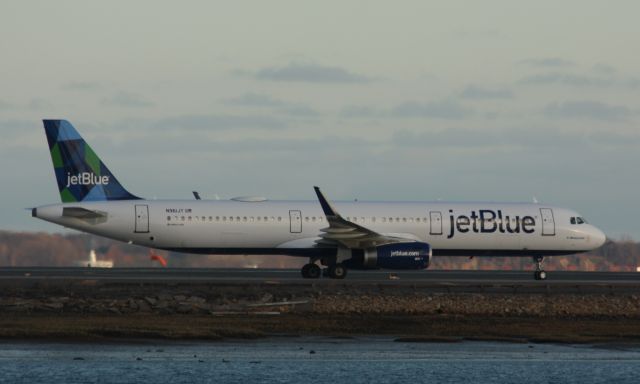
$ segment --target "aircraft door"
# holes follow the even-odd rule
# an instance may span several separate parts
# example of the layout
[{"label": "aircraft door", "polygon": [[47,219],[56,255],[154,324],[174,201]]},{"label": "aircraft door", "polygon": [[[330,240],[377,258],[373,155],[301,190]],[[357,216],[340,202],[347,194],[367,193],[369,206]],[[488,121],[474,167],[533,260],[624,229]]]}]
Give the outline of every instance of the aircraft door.
[{"label": "aircraft door", "polygon": [[149,233],[149,216],[148,205],[135,205],[135,233]]},{"label": "aircraft door", "polygon": [[290,219],[290,232],[293,233],[301,233],[302,231],[302,226],[301,211],[299,210],[291,210],[289,211]]},{"label": "aircraft door", "polygon": [[540,208],[542,223],[542,236],[555,236],[555,224],[552,209],[546,208]]},{"label": "aircraft door", "polygon": [[430,234],[433,235],[442,235],[442,216],[441,212],[437,211],[430,211],[429,215],[430,217]]}]

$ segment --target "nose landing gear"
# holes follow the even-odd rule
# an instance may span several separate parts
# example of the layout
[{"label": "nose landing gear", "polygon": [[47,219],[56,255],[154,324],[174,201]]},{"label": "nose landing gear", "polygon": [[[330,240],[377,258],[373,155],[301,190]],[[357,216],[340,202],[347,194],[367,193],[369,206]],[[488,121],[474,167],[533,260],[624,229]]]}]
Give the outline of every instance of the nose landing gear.
[{"label": "nose landing gear", "polygon": [[533,259],[536,264],[536,270],[534,273],[534,279],[537,280],[546,280],[547,276],[546,271],[544,271],[543,266],[544,257],[542,256],[535,256]]}]

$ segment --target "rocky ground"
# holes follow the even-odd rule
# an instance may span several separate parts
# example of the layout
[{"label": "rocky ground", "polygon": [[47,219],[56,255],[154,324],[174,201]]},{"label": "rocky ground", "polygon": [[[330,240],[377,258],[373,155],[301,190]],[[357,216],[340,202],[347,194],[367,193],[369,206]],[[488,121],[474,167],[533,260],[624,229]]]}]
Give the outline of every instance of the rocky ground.
[{"label": "rocky ground", "polygon": [[82,282],[55,286],[44,284],[26,287],[4,286],[0,295],[0,338],[75,338],[81,340],[122,338],[217,339],[228,337],[252,338],[273,335],[303,335],[312,334],[342,336],[379,334],[396,336],[403,341],[452,341],[468,339],[523,341],[590,342],[610,341],[623,342],[640,342],[640,294],[566,294],[559,292],[550,294],[504,293],[436,293],[409,287],[356,287],[342,286],[330,289],[310,286],[264,285],[231,286],[199,284],[99,284]]}]

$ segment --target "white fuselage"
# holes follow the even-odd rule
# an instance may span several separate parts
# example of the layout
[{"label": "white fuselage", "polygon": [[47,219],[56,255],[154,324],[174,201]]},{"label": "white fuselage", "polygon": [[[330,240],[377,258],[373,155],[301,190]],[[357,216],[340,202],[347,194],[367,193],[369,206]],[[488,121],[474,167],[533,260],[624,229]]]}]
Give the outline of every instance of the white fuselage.
[{"label": "white fuselage", "polygon": [[[82,231],[118,240],[160,249],[213,254],[280,254],[298,256],[316,255],[330,249],[316,246],[321,230],[329,225],[318,201],[261,201],[257,202],[188,200],[126,200],[59,204],[37,207],[33,214],[38,218]],[[336,202],[335,207],[345,219],[382,234],[395,235],[429,243],[435,255],[488,255],[525,256],[571,254],[595,249],[604,243],[605,235],[591,224],[571,224],[570,219],[580,215],[571,210],[532,203],[458,203],[436,202]],[[78,207],[102,213],[101,218],[83,218],[63,216],[63,207]]]}]

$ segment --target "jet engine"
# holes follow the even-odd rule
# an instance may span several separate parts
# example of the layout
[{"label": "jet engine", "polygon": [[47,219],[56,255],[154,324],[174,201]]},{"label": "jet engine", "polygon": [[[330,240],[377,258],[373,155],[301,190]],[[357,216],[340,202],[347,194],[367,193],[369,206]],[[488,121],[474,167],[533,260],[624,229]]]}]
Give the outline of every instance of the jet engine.
[{"label": "jet engine", "polygon": [[343,262],[347,268],[356,269],[423,269],[428,268],[432,255],[431,248],[428,243],[418,242],[409,242],[405,243],[394,243],[382,245],[366,249],[351,249],[352,258]]}]

